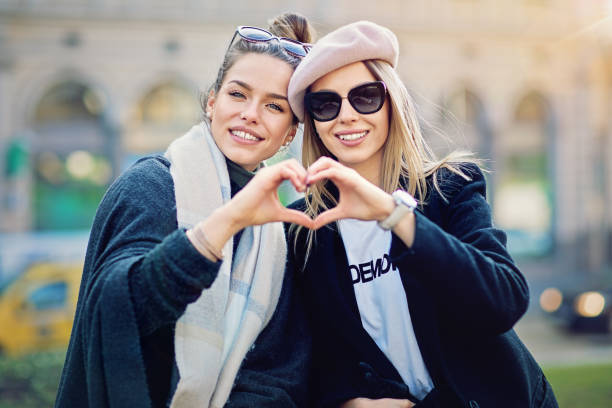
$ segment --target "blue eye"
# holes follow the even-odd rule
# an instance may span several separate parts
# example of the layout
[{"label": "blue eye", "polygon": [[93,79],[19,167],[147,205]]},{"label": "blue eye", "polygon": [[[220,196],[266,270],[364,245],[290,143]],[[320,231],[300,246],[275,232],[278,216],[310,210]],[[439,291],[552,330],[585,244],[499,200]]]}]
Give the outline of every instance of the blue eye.
[{"label": "blue eye", "polygon": [[233,97],[238,98],[243,98],[245,97],[244,94],[238,91],[229,91],[228,94]]},{"label": "blue eye", "polygon": [[272,103],[267,105],[272,109],[276,110],[280,112],[284,112],[284,110],[281,106],[277,104]]}]

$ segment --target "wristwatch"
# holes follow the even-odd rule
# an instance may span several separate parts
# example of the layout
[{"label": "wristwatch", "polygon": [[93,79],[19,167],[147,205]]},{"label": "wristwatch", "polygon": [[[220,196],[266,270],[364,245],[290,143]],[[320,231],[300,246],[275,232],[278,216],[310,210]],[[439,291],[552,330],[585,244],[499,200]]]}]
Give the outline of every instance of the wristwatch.
[{"label": "wristwatch", "polygon": [[387,230],[394,228],[405,215],[414,211],[417,206],[417,201],[407,192],[398,189],[392,193],[392,198],[394,199],[396,206],[389,216],[383,220],[378,222],[378,224],[382,229]]}]

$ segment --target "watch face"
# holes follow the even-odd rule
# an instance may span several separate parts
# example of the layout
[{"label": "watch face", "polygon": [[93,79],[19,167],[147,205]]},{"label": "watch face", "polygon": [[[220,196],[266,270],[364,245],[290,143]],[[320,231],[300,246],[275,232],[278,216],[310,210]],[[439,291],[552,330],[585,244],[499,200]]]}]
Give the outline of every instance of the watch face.
[{"label": "watch face", "polygon": [[402,190],[396,190],[392,195],[398,204],[404,205],[412,210],[416,208],[417,207],[417,203],[415,199],[408,193]]}]

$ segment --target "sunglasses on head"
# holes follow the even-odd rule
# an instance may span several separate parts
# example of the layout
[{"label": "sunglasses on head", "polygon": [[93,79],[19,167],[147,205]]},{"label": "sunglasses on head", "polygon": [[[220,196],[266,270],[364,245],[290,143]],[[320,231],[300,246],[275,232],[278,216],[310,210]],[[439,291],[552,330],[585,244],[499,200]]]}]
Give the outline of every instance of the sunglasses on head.
[{"label": "sunglasses on head", "polygon": [[[372,114],[380,110],[384,104],[387,92],[385,83],[381,81],[375,81],[356,86],[349,91],[346,98],[354,109],[361,114]],[[312,118],[320,122],[334,120],[339,114],[341,107],[343,98],[338,93],[331,91],[320,91],[306,94],[304,99],[305,107]]]},{"label": "sunglasses on head", "polygon": [[267,42],[273,40],[277,40],[284,51],[293,56],[303,58],[310,50],[313,45],[306,43],[302,43],[296,40],[284,37],[278,37],[266,30],[257,27],[247,26],[239,26],[236,30],[228,48],[229,51],[237,34],[244,40],[251,42]]}]

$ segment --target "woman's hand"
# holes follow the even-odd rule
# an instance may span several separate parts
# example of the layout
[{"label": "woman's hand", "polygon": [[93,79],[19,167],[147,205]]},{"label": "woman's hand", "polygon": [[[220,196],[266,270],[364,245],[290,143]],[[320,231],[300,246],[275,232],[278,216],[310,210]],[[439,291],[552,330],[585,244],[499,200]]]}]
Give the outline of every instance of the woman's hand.
[{"label": "woman's hand", "polygon": [[356,171],[328,157],[321,157],[309,167],[307,180],[309,184],[328,179],[336,185],[339,191],[339,201],[337,206],[322,213],[315,219],[313,227],[317,229],[331,222],[345,218],[351,218],[363,220],[383,220],[391,213],[395,206],[393,199],[390,195],[364,178]]},{"label": "woman's hand", "polygon": [[194,227],[199,229],[199,233],[204,235],[206,243],[212,247],[212,251],[204,248],[196,242],[195,233],[188,231],[187,236],[194,245],[202,254],[211,260],[216,261],[220,258],[216,254],[220,254],[223,247],[229,238],[245,227],[279,221],[300,224],[308,228],[312,228],[313,222],[307,215],[299,211],[284,207],[279,200],[277,190],[280,184],[285,180],[289,180],[297,191],[303,192],[306,187],[306,170],[294,158],[260,169],[244,188],[240,191],[228,202],[221,207],[216,209],[212,214]]},{"label": "woman's hand", "polygon": [[[382,221],[390,215],[396,205],[391,195],[387,193],[361,176],[358,172],[328,157],[321,157],[309,167],[306,182],[309,184],[328,179],[336,185],[339,191],[339,200],[337,206],[319,214],[313,222],[312,228],[317,229],[331,222],[345,218]],[[413,213],[408,213],[392,230],[408,247],[412,246],[415,236],[415,217]]]},{"label": "woman's hand", "polygon": [[291,159],[260,169],[249,183],[228,202],[226,206],[233,220],[241,229],[251,225],[258,225],[278,221],[296,223],[311,229],[312,221],[304,212],[286,208],[280,203],[277,191],[280,184],[285,180],[289,180],[298,192],[304,192],[306,188],[306,180],[307,172],[297,160]]},{"label": "woman's hand", "polygon": [[414,407],[414,403],[406,399],[392,399],[388,398],[378,399],[356,398],[346,402],[339,407],[342,408],[409,408]]}]

